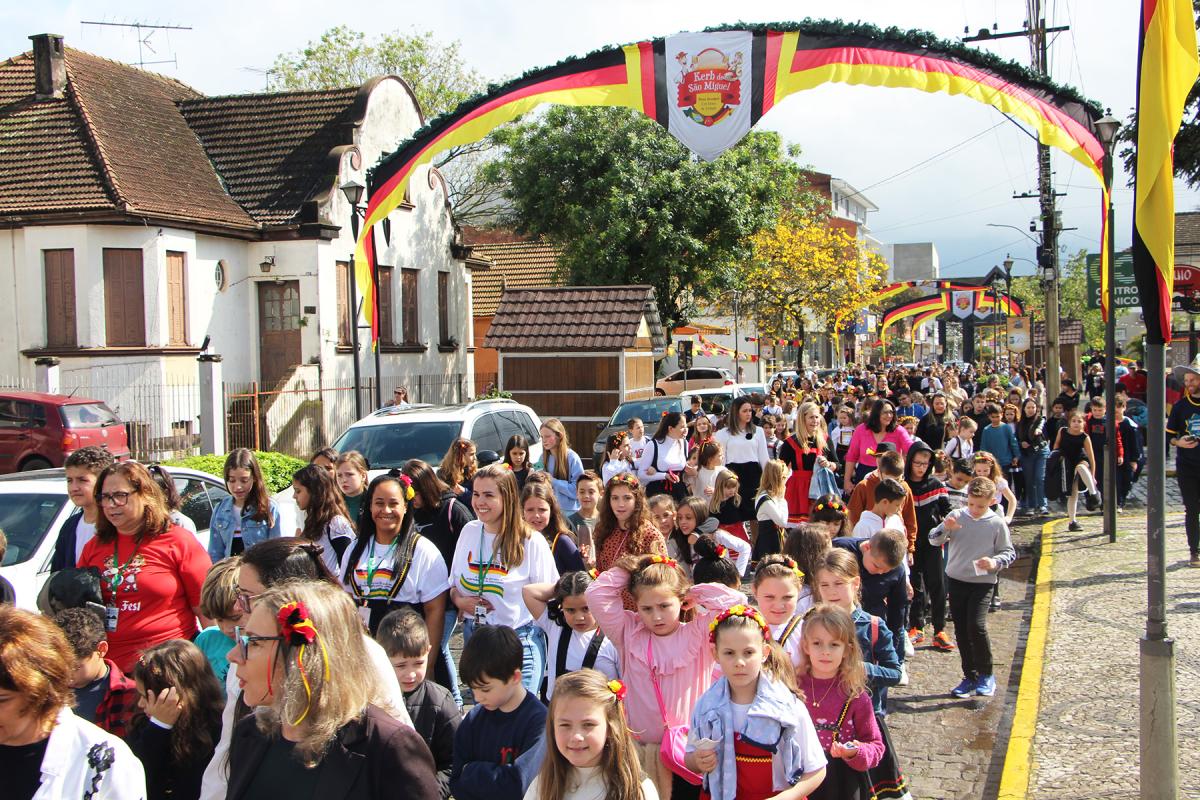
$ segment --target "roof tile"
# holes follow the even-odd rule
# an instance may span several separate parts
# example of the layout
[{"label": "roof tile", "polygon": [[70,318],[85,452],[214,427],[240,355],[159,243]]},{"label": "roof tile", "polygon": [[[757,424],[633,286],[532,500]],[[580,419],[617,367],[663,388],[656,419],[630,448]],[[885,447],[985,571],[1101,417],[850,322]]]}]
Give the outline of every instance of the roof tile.
[{"label": "roof tile", "polygon": [[560,284],[557,261],[559,250],[554,246],[545,242],[516,241],[512,242],[474,244],[471,255],[492,261],[492,268],[475,273],[472,293],[475,317],[495,315],[503,289],[516,289],[540,286],[554,286]]},{"label": "roof tile", "polygon": [[648,286],[610,286],[606,287],[556,287],[509,289],[504,291],[484,343],[486,347],[517,350],[616,350],[635,346],[642,317],[647,320],[655,349],[664,345],[662,329],[657,310],[653,288]]}]

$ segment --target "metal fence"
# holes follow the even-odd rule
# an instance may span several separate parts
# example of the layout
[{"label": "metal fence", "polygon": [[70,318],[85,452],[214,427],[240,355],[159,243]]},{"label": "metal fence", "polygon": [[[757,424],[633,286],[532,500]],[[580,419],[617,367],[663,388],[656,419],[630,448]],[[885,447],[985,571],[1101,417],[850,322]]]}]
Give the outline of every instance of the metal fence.
[{"label": "metal fence", "polygon": [[[93,370],[62,371],[58,390],[63,394],[102,401],[111,408],[124,423],[132,457],[142,461],[157,460],[189,455],[199,451],[199,386],[197,380],[161,379],[141,371],[129,371],[125,374],[119,369],[99,374]],[[27,391],[43,391],[46,387],[37,386],[32,379],[0,378],[0,388]],[[96,380],[102,374],[106,379]]]},{"label": "metal fence", "polygon": [[[302,380],[287,380],[268,390],[256,383],[224,383],[227,448],[244,447],[282,452],[307,459],[315,450],[332,444],[357,418],[353,386],[324,385],[318,378],[307,383]],[[412,375],[384,376],[379,385],[382,405],[391,404],[395,388],[406,388],[411,403],[452,404],[464,402],[482,393],[485,388],[494,385],[497,377],[494,373],[477,375],[456,373],[448,375]],[[375,377],[367,377],[358,388],[363,416],[377,410]]]}]

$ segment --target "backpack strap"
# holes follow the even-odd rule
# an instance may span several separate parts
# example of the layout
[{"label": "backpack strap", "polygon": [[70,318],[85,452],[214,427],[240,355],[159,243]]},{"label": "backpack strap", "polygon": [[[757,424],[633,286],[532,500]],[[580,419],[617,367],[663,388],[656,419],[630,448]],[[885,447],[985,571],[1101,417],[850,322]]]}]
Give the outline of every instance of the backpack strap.
[{"label": "backpack strap", "polygon": [[567,673],[566,661],[572,632],[570,628],[565,626],[560,628],[560,633],[557,648],[554,675],[555,679]]},{"label": "backpack strap", "polygon": [[780,647],[784,646],[793,632],[800,626],[802,619],[801,615],[794,615],[787,623],[778,640]]},{"label": "backpack strap", "polygon": [[880,618],[872,614],[870,618],[871,630],[870,639],[871,645],[870,660],[872,664],[877,663],[875,655],[875,650],[877,643],[879,634]]},{"label": "backpack strap", "polygon": [[605,640],[605,636],[601,630],[597,629],[593,637],[589,643],[582,662],[582,668],[593,668],[597,660],[600,649]]},{"label": "backpack strap", "polygon": [[400,568],[400,573],[389,595],[389,599],[394,599],[406,582],[412,563],[415,550],[418,540],[422,538],[421,535],[413,531],[405,548],[405,551],[402,557],[403,565],[396,565]]}]

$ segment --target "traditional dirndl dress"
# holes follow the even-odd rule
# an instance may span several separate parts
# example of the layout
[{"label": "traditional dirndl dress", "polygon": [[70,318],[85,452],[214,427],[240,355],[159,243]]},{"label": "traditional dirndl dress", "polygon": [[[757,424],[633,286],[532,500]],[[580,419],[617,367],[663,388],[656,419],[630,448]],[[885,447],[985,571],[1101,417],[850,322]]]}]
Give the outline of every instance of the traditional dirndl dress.
[{"label": "traditional dirndl dress", "polygon": [[[772,752],[746,741],[741,734],[734,734],[736,773],[736,800],[764,800],[777,794],[773,787],[773,777]],[[707,791],[701,791],[701,800],[712,800]]]},{"label": "traditional dirndl dress", "polygon": [[879,764],[868,771],[872,794],[871,797],[880,800],[912,800],[906,781],[898,762],[893,743],[883,717],[875,714],[876,721],[885,750]]}]

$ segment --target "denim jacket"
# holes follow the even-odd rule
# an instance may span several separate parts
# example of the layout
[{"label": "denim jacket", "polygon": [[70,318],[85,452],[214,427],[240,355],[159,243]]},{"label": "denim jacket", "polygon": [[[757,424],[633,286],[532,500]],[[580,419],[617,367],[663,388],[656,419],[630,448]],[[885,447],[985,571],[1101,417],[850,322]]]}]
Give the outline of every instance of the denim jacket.
[{"label": "denim jacket", "polygon": [[208,548],[208,554],[214,563],[231,555],[231,548],[235,530],[240,530],[245,550],[264,540],[281,537],[279,510],[274,500],[269,501],[270,513],[270,522],[253,519],[249,514],[253,509],[244,509],[240,520],[235,512],[232,497],[225,497],[214,510],[210,523],[210,538]]},{"label": "denim jacket", "polygon": [[[746,728],[742,735],[745,741],[772,752],[773,789],[778,792],[793,786],[804,774],[824,767],[825,763],[815,764],[804,763],[797,727],[803,724],[812,725],[805,705],[781,682],[773,681],[764,672],[759,678],[757,694],[748,711]],[[706,788],[712,800],[735,800],[737,789],[737,773],[734,742],[733,710],[727,679],[722,676],[699,698],[693,711],[687,751],[695,751],[694,740],[705,738],[719,742],[720,755],[715,769],[705,777]]]}]

